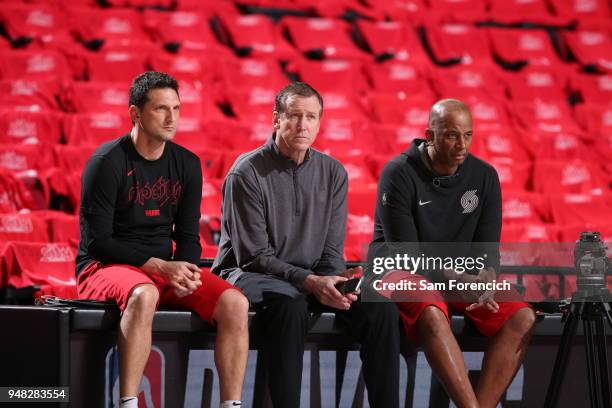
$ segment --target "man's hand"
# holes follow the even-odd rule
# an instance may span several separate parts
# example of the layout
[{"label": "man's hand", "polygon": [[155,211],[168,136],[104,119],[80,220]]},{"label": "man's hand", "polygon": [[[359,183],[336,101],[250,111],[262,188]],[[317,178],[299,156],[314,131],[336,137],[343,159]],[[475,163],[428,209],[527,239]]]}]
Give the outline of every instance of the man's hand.
[{"label": "man's hand", "polygon": [[356,294],[348,294],[344,296],[335,288],[336,284],[347,280],[346,276],[320,276],[311,274],[304,280],[303,285],[304,289],[305,289],[316,297],[319,302],[325,305],[342,310],[347,310],[350,308],[351,302],[357,300]]},{"label": "man's hand", "polygon": [[[465,310],[470,311],[482,307],[496,314],[499,310],[499,304],[494,300],[495,290],[488,290],[490,291],[485,291],[478,297],[478,301],[469,305]],[[491,282],[497,277],[493,268],[485,268],[480,271],[477,277],[477,281],[482,282]]]},{"label": "man's hand", "polygon": [[166,261],[152,257],[140,268],[146,273],[155,274],[162,277],[167,283],[175,289],[175,293],[180,297],[188,295],[192,293],[202,285],[200,278],[201,271],[199,267],[190,263],[182,261]]}]

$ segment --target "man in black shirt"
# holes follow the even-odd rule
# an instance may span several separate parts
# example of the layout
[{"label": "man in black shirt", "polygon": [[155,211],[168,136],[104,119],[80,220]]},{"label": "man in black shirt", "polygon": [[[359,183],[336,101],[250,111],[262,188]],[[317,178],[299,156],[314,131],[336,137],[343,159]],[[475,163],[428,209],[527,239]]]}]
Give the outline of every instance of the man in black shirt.
[{"label": "man in black shirt", "polygon": [[[374,244],[407,242],[433,243],[499,243],[501,230],[501,192],[496,170],[491,166],[468,153],[472,138],[472,119],[468,106],[457,100],[447,99],[438,102],[432,108],[425,140],[416,139],[407,152],[390,161],[383,170],[379,183],[375,220]],[[523,302],[497,302],[493,290],[482,293],[462,293],[468,301],[450,301],[435,291],[428,300],[402,302],[398,305],[407,335],[421,344],[434,371],[457,406],[464,407],[495,407],[520,365],[526,351],[535,317],[532,307]],[[448,320],[449,309],[463,312],[483,334],[492,339],[484,357],[482,373],[475,392],[470,384],[459,347],[450,328]],[[499,253],[495,251],[497,258],[489,259],[478,275],[462,274],[446,271],[442,280],[451,278],[463,282],[490,283],[495,279]],[[423,276],[403,274],[411,279],[423,280]],[[511,294],[507,298],[515,299],[519,297]]]},{"label": "man in black shirt", "polygon": [[[217,326],[215,359],[219,373],[222,408],[239,406],[248,349],[248,301],[238,290],[213,274],[198,269],[200,256],[199,227],[202,178],[200,162],[197,156],[172,142],[178,122],[180,105],[177,80],[164,73],[146,72],[135,79],[130,90],[129,112],[133,125],[131,133],[104,144],[95,151],[87,163],[82,176],[82,199],[80,211],[81,236],[77,259],[78,292],[80,298],[115,301],[122,312],[118,339],[121,407],[136,407],[142,375],[151,347],[152,320],[158,304],[190,309]],[[173,254],[172,242],[177,245]]]}]

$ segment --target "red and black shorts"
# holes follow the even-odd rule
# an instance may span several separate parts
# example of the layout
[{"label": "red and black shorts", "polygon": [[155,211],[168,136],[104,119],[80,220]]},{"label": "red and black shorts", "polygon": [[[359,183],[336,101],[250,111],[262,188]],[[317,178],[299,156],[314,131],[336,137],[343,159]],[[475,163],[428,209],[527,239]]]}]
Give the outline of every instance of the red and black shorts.
[{"label": "red and black shorts", "polygon": [[121,311],[124,311],[132,291],[138,286],[144,284],[153,284],[158,290],[160,295],[158,305],[185,308],[196,312],[203,319],[213,323],[212,318],[217,302],[225,290],[236,288],[212,273],[205,271],[201,273],[202,285],[190,295],[180,297],[175,294],[174,288],[166,283],[162,277],[148,275],[136,267],[120,264],[111,264],[107,265],[97,262],[92,262],[83,269],[79,275],[77,289],[79,298],[104,301],[113,301],[117,303]]}]

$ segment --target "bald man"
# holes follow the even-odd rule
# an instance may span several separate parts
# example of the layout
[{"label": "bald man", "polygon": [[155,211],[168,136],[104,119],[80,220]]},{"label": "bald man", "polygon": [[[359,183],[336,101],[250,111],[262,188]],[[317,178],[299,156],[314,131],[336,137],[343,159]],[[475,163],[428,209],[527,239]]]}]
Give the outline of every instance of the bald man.
[{"label": "bald man", "polygon": [[[501,230],[501,193],[497,173],[493,167],[469,153],[472,137],[472,118],[468,107],[460,100],[444,99],[433,105],[424,139],[416,139],[406,152],[390,161],[385,167],[380,177],[375,218],[374,243],[391,242],[448,242],[465,243],[482,242],[499,243]],[[535,319],[533,309],[525,302],[499,302],[494,292],[462,292],[459,299],[449,299],[447,294],[434,292],[416,301],[398,303],[403,325],[408,337],[421,345],[433,370],[446,389],[449,396],[458,407],[495,407],[520,366],[528,344]],[[462,312],[491,341],[484,357],[482,372],[476,390],[471,386],[460,349],[449,325],[449,311]],[[436,279],[448,282],[450,278],[465,282],[490,282],[496,278],[499,257],[497,252],[478,272],[460,274],[450,271],[440,271]],[[426,280],[426,275],[410,275],[415,279]]]}]

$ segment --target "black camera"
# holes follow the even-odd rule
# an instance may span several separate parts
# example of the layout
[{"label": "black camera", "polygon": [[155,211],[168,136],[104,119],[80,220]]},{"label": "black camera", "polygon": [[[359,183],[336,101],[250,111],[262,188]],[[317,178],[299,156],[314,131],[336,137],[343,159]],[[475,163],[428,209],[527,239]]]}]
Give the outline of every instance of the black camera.
[{"label": "black camera", "polygon": [[582,232],[579,239],[576,243],[574,250],[574,263],[577,275],[577,286],[579,291],[585,292],[591,294],[596,294],[606,290],[606,277],[610,264],[606,252],[607,248],[601,240],[599,232]]}]

